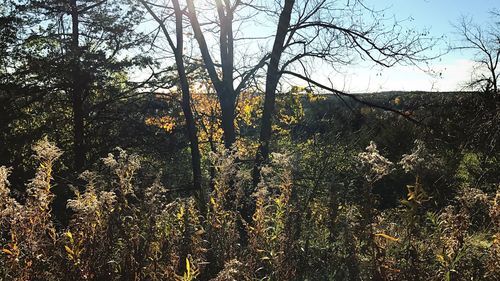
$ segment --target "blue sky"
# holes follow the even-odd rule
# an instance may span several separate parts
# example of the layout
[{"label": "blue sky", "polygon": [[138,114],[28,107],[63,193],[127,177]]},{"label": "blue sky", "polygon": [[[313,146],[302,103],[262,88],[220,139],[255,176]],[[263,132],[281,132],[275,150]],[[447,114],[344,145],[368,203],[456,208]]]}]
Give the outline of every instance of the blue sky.
[{"label": "blue sky", "polygon": [[[342,90],[354,92],[372,92],[398,90],[447,91],[462,90],[464,85],[470,78],[470,74],[474,65],[471,53],[451,52],[434,61],[430,62],[431,67],[442,74],[441,78],[432,77],[415,67],[411,66],[398,66],[388,69],[383,69],[367,64],[362,64],[356,67],[351,67],[344,75],[329,73],[328,76],[339,84]],[[452,43],[458,41],[453,25],[462,16],[469,16],[478,24],[485,25],[492,21],[490,11],[494,9],[500,11],[500,0],[371,0],[364,3],[378,9],[387,8],[386,15],[394,15],[398,19],[410,18],[405,23],[406,27],[418,29],[429,29],[432,35],[436,37],[444,36],[446,42]],[[441,50],[446,49],[446,44],[442,43]]]},{"label": "blue sky", "polygon": [[489,12],[493,9],[500,9],[500,0],[374,0],[369,2],[375,7],[383,8],[384,7],[390,7],[389,11],[395,13],[399,18],[410,16],[414,18],[413,24],[418,27],[422,27],[426,26],[430,27],[437,32],[445,33],[451,31],[450,23],[454,22],[462,15],[468,15],[473,16],[475,20],[485,22],[489,16]]},{"label": "blue sky", "polygon": [[500,11],[500,0],[375,0],[371,0],[372,6],[379,8],[388,7],[387,13],[393,13],[399,18],[412,18],[406,24],[410,27],[419,28],[429,28],[432,34],[436,36],[444,35],[449,39],[453,40],[453,34],[454,30],[452,25],[462,16],[468,16],[472,17],[473,21],[482,25],[487,24],[491,19],[490,11],[495,9]]}]

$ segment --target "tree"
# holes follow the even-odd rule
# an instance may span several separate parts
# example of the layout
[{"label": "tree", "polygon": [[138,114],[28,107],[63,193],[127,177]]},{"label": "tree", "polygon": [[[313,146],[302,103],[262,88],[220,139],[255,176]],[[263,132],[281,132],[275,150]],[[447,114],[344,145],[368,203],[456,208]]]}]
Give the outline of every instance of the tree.
[{"label": "tree", "polygon": [[[128,82],[124,78],[128,70],[144,65],[148,61],[143,57],[134,55],[133,50],[148,38],[132,29],[141,21],[142,16],[135,3],[125,0],[116,0],[101,1],[53,0],[49,1],[16,1],[16,11],[30,20],[25,22],[18,32],[17,47],[23,51],[10,66],[10,76],[18,85],[29,84],[31,89],[26,88],[15,96],[20,99],[37,96],[36,100],[46,106],[58,104],[53,112],[42,111],[56,122],[68,122],[72,131],[71,140],[61,139],[64,144],[70,142],[73,148],[72,158],[74,171],[82,171],[92,144],[92,131],[97,129],[97,118],[119,100],[124,99],[134,91],[133,87],[125,86]],[[36,87],[40,91],[31,91]]]},{"label": "tree", "polygon": [[183,12],[178,0],[172,0],[171,3],[175,18],[174,27],[175,43],[171,36],[164,19],[160,18],[147,1],[139,0],[142,4],[157,23],[166,39],[171,52],[174,54],[175,66],[178,77],[178,83],[182,95],[181,105],[185,120],[187,137],[190,143],[192,169],[193,177],[193,188],[199,192],[199,206],[205,206],[206,196],[202,184],[201,157],[199,146],[198,132],[191,107],[191,93],[188,81],[188,75],[186,70],[184,52],[184,35]]},{"label": "tree", "polygon": [[472,18],[463,16],[459,20],[455,28],[460,39],[452,49],[470,52],[473,56],[474,65],[472,71],[470,81],[467,82],[466,87],[474,91],[479,91],[481,95],[477,95],[461,106],[462,111],[471,113],[463,115],[468,117],[466,121],[467,125],[467,131],[465,139],[469,139],[469,145],[476,145],[480,143],[488,153],[492,153],[498,146],[498,142],[500,130],[498,126],[500,118],[499,110],[500,104],[500,68],[499,64],[500,58],[500,15],[498,11],[491,11],[491,20],[488,24],[480,25],[474,22]]},{"label": "tree", "polygon": [[234,39],[232,27],[232,21],[235,8],[237,8],[238,2],[233,7],[229,1],[216,0],[216,7],[219,19],[218,25],[220,29],[219,49],[220,53],[222,74],[222,78],[220,78],[203,32],[198,18],[198,14],[195,6],[193,0],[187,0],[188,15],[194,35],[198,43],[201,55],[204,63],[204,67],[207,71],[218,96],[221,107],[221,120],[224,133],[224,141],[226,148],[230,149],[236,138],[236,134],[234,126],[234,110],[237,97],[237,93],[234,88]]},{"label": "tree", "polygon": [[493,22],[487,26],[483,27],[473,22],[472,18],[462,17],[459,22],[455,27],[461,38],[461,42],[453,49],[460,50],[471,50],[474,54],[474,60],[476,63],[471,80],[468,86],[473,89],[478,89],[486,93],[491,94],[495,97],[499,92],[499,83],[500,73],[498,64],[500,59],[500,14],[495,11],[491,12]]},{"label": "tree", "polygon": [[[0,159],[9,159],[13,163],[18,164],[18,161],[12,161],[14,157],[15,151],[20,151],[19,146],[20,140],[24,139],[24,133],[16,132],[12,125],[17,120],[22,119],[26,116],[22,111],[22,109],[29,106],[37,101],[42,95],[41,91],[37,91],[36,86],[33,86],[29,83],[18,83],[15,81],[22,81],[23,73],[16,73],[13,69],[19,58],[23,56],[23,51],[18,46],[21,37],[20,30],[27,23],[17,11],[13,2],[6,1],[0,8],[0,143],[2,143],[0,150]],[[20,98],[19,94],[27,90],[33,90],[33,95]]]},{"label": "tree", "polygon": [[[310,86],[315,87],[340,95],[348,96],[360,101],[353,96],[335,89],[334,85],[325,85],[313,77],[315,62],[324,62],[334,65],[345,65],[353,63],[356,57],[386,67],[390,67],[398,63],[415,63],[428,59],[423,55],[426,50],[431,47],[432,43],[426,32],[418,32],[411,30],[403,30],[396,21],[393,25],[385,26],[382,11],[377,11],[369,8],[361,1],[348,2],[319,0],[297,3],[293,9],[294,1],[286,1],[283,7],[279,6],[279,19],[270,60],[267,69],[265,97],[260,138],[253,174],[253,182],[255,187],[259,181],[260,166],[268,160],[270,147],[272,118],[275,105],[275,97],[277,90],[277,86],[282,76],[297,78],[305,82]],[[365,17],[372,21],[366,21]]]}]

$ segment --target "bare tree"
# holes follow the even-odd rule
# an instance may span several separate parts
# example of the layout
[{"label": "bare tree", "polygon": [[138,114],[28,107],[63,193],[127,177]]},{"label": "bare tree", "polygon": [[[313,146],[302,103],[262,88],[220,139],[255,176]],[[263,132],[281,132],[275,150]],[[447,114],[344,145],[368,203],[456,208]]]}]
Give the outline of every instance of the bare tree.
[{"label": "bare tree", "polygon": [[476,64],[472,74],[472,78],[467,86],[473,89],[477,89],[489,94],[496,96],[499,92],[499,82],[500,72],[499,68],[500,52],[500,14],[497,12],[491,12],[493,22],[485,27],[483,27],[473,22],[472,18],[466,17],[462,17],[454,28],[458,31],[461,40],[459,44],[453,48],[456,50],[468,50],[474,52],[474,60]]},{"label": "bare tree", "polygon": [[[203,60],[203,65],[207,72],[217,93],[221,109],[221,121],[224,134],[224,143],[226,148],[231,148],[236,139],[236,131],[234,125],[236,101],[237,101],[237,93],[234,86],[234,44],[233,23],[234,13],[241,1],[237,1],[233,4],[230,0],[215,0],[218,19],[217,25],[219,29],[219,37],[220,71],[214,60],[210,50],[208,43],[200,22],[198,12],[193,0],[187,0],[188,15],[194,35],[198,43],[200,52]],[[221,71],[222,77],[218,76]]]},{"label": "bare tree", "polygon": [[467,82],[466,88],[483,93],[476,99],[471,101],[470,105],[476,113],[472,117],[468,119],[469,124],[466,126],[472,130],[468,133],[474,140],[486,144],[484,147],[492,151],[497,147],[500,131],[498,119],[500,121],[500,91],[499,87],[500,73],[500,11],[492,11],[489,23],[482,25],[477,24],[472,18],[463,16],[459,20],[455,27],[460,40],[452,49],[472,52],[475,64],[472,71],[470,81]]},{"label": "bare tree", "polygon": [[[353,96],[336,89],[334,85],[325,85],[316,79],[314,73],[321,70],[314,68],[323,62],[332,65],[348,65],[357,59],[368,60],[384,67],[390,67],[398,63],[407,63],[414,64],[430,58],[424,56],[424,52],[431,47],[433,41],[426,32],[418,32],[411,30],[404,30],[395,19],[389,24],[384,24],[388,21],[383,15],[383,10],[378,11],[369,8],[361,1],[341,1],[311,0],[300,2],[286,1],[284,6],[280,8],[280,19],[277,29],[270,62],[267,69],[265,97],[260,137],[259,148],[257,152],[253,174],[253,182],[255,187],[259,181],[260,167],[268,159],[270,149],[272,117],[275,106],[275,98],[278,84],[283,76],[299,79],[313,87],[317,87],[323,90],[330,90],[335,94],[349,96],[359,101]],[[290,17],[287,4],[295,5],[292,10],[291,19],[284,20],[286,16]]]},{"label": "bare tree", "polygon": [[[191,107],[191,96],[186,69],[184,61],[184,39],[183,10],[180,5],[178,0],[171,0],[171,6],[175,20],[174,22],[175,26],[175,43],[171,36],[164,19],[160,18],[151,6],[153,5],[158,6],[150,3],[144,0],[139,0],[157,23],[166,39],[169,47],[174,55],[175,64],[178,76],[178,82],[182,95],[181,105],[186,122],[186,132],[190,143],[192,170],[193,176],[193,188],[199,192],[198,197],[199,204],[203,211],[205,207],[206,194],[203,189],[202,183],[201,162],[201,156],[199,146],[199,142],[197,134],[197,129]],[[160,7],[164,9],[169,7],[169,4]]]}]

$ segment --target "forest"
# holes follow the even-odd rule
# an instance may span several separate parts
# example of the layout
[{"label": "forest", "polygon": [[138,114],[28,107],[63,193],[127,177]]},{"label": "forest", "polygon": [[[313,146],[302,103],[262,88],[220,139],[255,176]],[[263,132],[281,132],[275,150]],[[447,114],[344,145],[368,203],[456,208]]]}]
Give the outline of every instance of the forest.
[{"label": "forest", "polygon": [[[0,281],[107,280],[249,281],[254,280],[500,280],[500,7],[491,9],[487,25],[465,16],[455,21],[453,44],[425,29],[409,26],[407,20],[392,15],[390,9],[375,8],[369,0],[3,0],[0,5]],[[469,79],[452,91],[403,91],[353,92],[328,77],[327,71],[348,69],[361,62],[386,69],[402,65],[414,66],[438,78],[442,73],[431,68],[434,62],[449,52],[459,52],[475,63]]]}]

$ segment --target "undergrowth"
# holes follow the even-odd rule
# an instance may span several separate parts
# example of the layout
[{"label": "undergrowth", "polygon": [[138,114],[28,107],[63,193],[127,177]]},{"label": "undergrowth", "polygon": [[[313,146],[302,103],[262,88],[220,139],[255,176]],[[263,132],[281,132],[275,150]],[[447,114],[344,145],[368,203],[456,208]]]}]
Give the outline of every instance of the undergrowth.
[{"label": "undergrowth", "polygon": [[[500,192],[488,193],[464,183],[449,204],[441,208],[432,203],[432,191],[425,185],[425,175],[443,163],[420,142],[416,143],[415,149],[395,164],[382,156],[374,143],[352,160],[351,172],[358,178],[345,183],[329,183],[330,191],[307,197],[309,190],[294,181],[295,159],[293,155],[273,154],[271,163],[261,169],[261,181],[251,198],[256,204],[251,224],[243,222],[239,211],[244,204],[246,191],[251,185],[250,169],[243,164],[237,152],[220,149],[210,157],[215,174],[205,214],[194,197],[171,197],[171,191],[157,179],[146,188],[137,183],[137,175],[141,167],[141,158],[118,149],[102,160],[106,168],[99,171],[85,171],[80,176],[86,186],[72,188],[74,195],[66,204],[72,215],[69,225],[63,227],[55,225],[51,207],[54,197],[52,190],[53,164],[63,153],[45,138],[33,147],[39,165],[34,178],[26,186],[25,200],[17,200],[10,195],[9,168],[0,166],[0,280],[265,280],[500,280]],[[373,191],[377,182],[397,170],[410,175],[415,179],[407,188],[407,195],[396,208],[378,209],[378,197]],[[246,235],[246,243],[242,243],[242,232]]]}]

